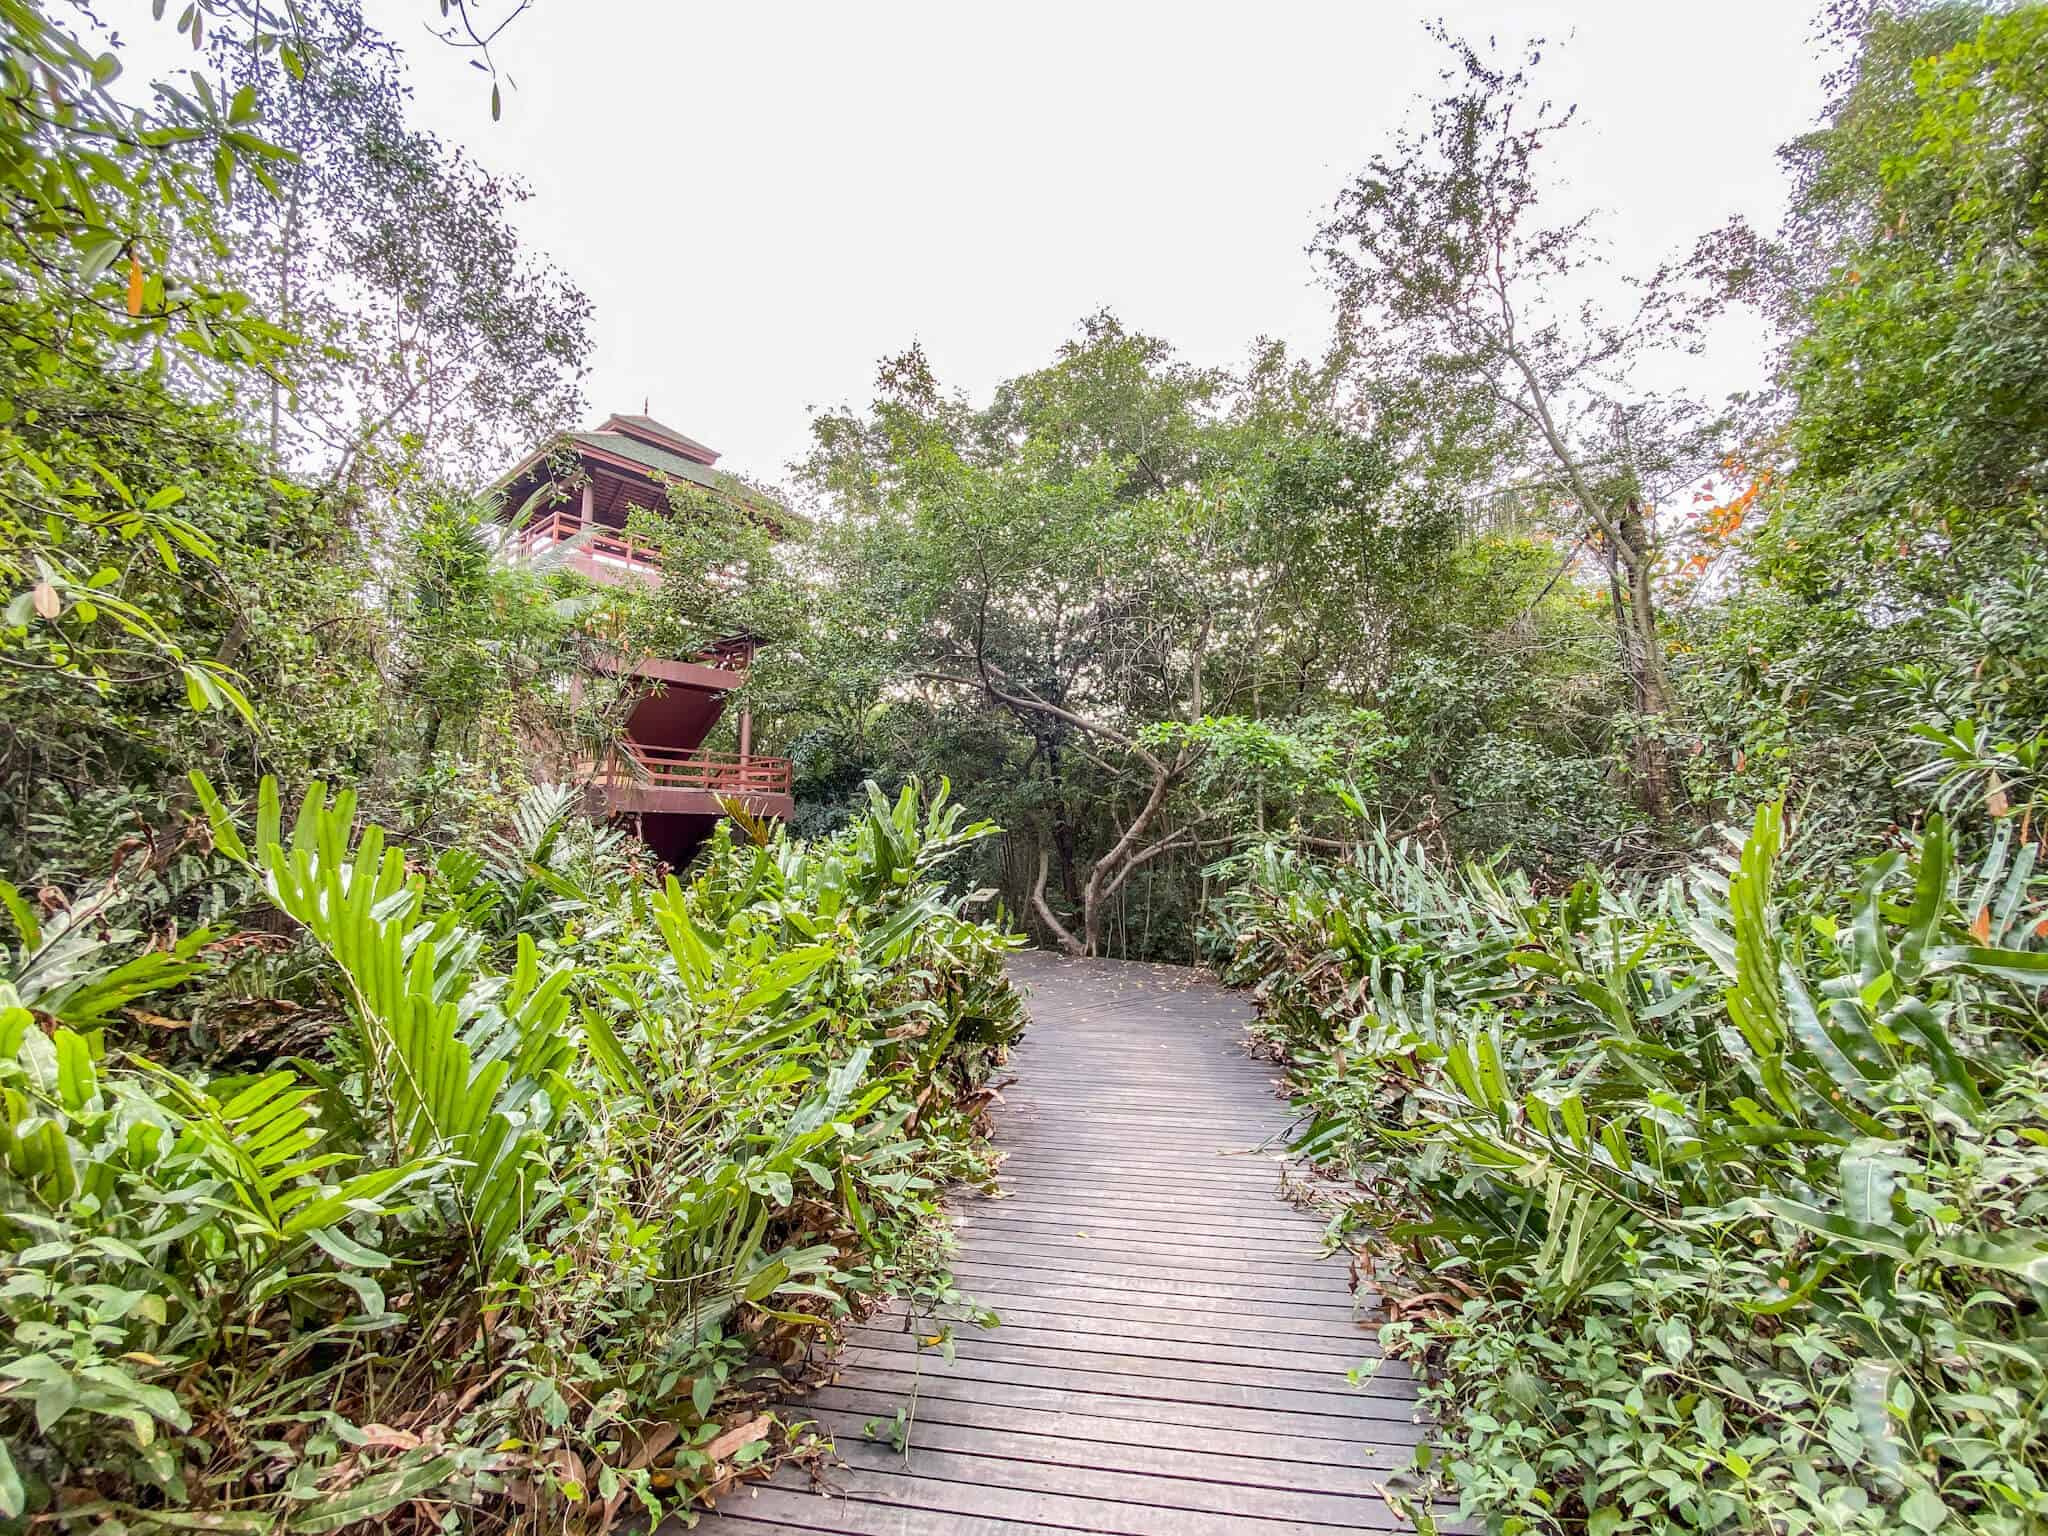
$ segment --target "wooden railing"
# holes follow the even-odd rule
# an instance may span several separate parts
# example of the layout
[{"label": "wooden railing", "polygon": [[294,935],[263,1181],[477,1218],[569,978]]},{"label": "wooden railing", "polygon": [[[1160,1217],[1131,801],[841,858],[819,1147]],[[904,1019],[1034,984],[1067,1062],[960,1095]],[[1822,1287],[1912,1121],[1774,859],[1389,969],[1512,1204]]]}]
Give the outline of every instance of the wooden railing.
[{"label": "wooden railing", "polygon": [[622,535],[602,527],[584,525],[577,514],[558,510],[513,531],[505,547],[512,558],[531,558],[561,544],[574,542],[577,551],[585,553],[594,561],[658,578],[660,570],[658,551],[628,534]]},{"label": "wooden railing", "polygon": [[753,640],[719,640],[699,654],[695,659],[699,664],[718,669],[742,673],[749,671],[754,657],[755,647]]},{"label": "wooden railing", "polygon": [[703,791],[721,795],[787,795],[792,791],[792,763],[785,758],[674,749],[638,743],[624,743],[605,764],[586,763],[583,770],[603,783],[619,787],[669,788]]}]

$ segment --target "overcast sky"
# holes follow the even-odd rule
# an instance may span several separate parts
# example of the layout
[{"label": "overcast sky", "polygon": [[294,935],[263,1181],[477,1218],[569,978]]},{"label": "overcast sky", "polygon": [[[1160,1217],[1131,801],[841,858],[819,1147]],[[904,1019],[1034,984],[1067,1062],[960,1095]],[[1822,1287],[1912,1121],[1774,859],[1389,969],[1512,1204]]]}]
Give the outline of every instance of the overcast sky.
[{"label": "overcast sky", "polygon": [[[498,63],[516,85],[494,125],[481,77],[426,36],[427,0],[372,0],[371,13],[412,55],[419,121],[533,185],[518,223],[596,301],[595,352],[587,388],[593,416],[641,407],[725,452],[724,467],[773,480],[804,450],[812,407],[868,400],[876,359],[921,340],[943,379],[981,398],[995,381],[1045,362],[1081,316],[1105,305],[1202,363],[1235,363],[1261,333],[1319,350],[1331,307],[1304,252],[1320,213],[1445,62],[1420,25],[1439,13],[1468,35],[1555,39],[1543,76],[1552,95],[1582,104],[1567,173],[1579,195],[1612,213],[1606,229],[1623,261],[1649,265],[1736,211],[1772,225],[1784,195],[1774,149],[1809,123],[1821,99],[1806,0],[1583,0],[1537,5],[1361,0],[1348,4],[687,4],[663,0],[538,0],[497,45]],[[1699,377],[1715,394],[1754,382],[1755,343],[1740,332],[1723,340]]]}]

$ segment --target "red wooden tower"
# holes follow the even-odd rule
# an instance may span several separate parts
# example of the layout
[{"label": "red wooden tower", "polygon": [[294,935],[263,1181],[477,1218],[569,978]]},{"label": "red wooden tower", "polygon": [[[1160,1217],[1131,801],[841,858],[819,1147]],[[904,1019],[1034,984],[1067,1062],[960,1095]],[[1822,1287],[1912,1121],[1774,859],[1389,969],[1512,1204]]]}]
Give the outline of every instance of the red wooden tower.
[{"label": "red wooden tower", "polygon": [[[701,746],[723,715],[730,695],[746,678],[757,642],[735,635],[690,658],[612,657],[599,664],[645,685],[627,720],[623,750],[610,762],[578,764],[611,814],[632,819],[641,836],[663,857],[680,864],[699,845],[730,801],[759,815],[786,819],[793,809],[789,760],[753,753],[750,714],[741,707],[736,753],[708,753]],[[498,483],[499,517],[511,524],[502,551],[512,560],[545,554],[600,584],[657,586],[661,579],[659,555],[626,532],[632,509],[673,517],[671,487],[694,487],[734,502],[779,525],[783,509],[715,469],[717,452],[643,414],[612,416],[593,431],[576,432],[527,456]]]}]

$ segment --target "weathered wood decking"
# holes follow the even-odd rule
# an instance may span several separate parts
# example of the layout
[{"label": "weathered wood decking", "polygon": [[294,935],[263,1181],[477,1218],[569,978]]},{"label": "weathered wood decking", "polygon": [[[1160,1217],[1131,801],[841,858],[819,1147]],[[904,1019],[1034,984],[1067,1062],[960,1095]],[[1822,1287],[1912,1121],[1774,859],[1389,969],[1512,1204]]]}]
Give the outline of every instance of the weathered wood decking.
[{"label": "weathered wood decking", "polygon": [[[753,1492],[737,1491],[696,1529],[714,1536],[1016,1536],[1081,1531],[1131,1536],[1271,1536],[1332,1529],[1404,1529],[1377,1488],[1406,1466],[1419,1434],[1407,1371],[1393,1362],[1361,1389],[1346,1373],[1376,1351],[1371,1328],[1357,1321],[1344,1263],[1318,1259],[1319,1223],[1278,1197],[1279,1152],[1260,1144],[1288,1122],[1268,1069],[1240,1048],[1245,1004],[1219,987],[1173,968],[1024,956],[1015,969],[1032,990],[1032,1026],[997,1118],[1006,1198],[957,1200],[959,1284],[1003,1318],[997,1331],[961,1330],[954,1363],[919,1348],[894,1316],[855,1330],[837,1382],[794,1405],[836,1437],[841,1458],[824,1497],[793,1467]],[[907,1456],[862,1434],[870,1419],[889,1424],[916,1397]]]}]

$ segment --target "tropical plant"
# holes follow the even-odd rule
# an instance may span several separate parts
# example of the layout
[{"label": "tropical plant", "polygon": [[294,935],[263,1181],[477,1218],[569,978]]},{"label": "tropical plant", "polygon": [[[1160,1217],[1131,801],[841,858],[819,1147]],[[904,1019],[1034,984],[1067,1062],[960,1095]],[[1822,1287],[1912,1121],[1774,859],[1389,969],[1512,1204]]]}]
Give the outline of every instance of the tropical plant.
[{"label": "tropical plant", "polygon": [[1252,857],[1228,906],[1240,977],[1257,980],[1266,1028],[1292,1061],[1308,1121],[1300,1149],[1361,1181],[1342,1223],[1403,1258],[1388,1346],[1430,1362],[1443,1441],[1432,1464],[1467,1506],[1505,1530],[2033,1530],[2048,1511],[2048,1439],[2039,1405],[2048,1389],[2048,939],[2035,846],[2012,816],[1992,827],[1983,857],[1961,866],[1946,822],[1866,865],[1854,890],[1778,890],[1783,813],[1768,804],[1726,866],[1692,882],[1637,888],[1588,876],[1556,897],[1486,865],[1442,870],[1411,845],[1374,841],[1334,866],[1271,849]]},{"label": "tropical plant", "polygon": [[[331,1530],[434,1499],[552,1518],[579,1502],[615,1514],[630,1499],[653,1513],[718,1489],[804,1440],[767,1410],[843,1322],[893,1294],[975,1317],[946,1279],[935,1194],[946,1180],[985,1177],[986,1080],[1022,1018],[1001,966],[1005,942],[933,881],[935,870],[991,829],[909,789],[826,846],[716,839],[697,878],[653,888],[628,860],[550,858],[570,833],[558,794],[536,792],[489,859],[457,849],[418,867],[374,825],[356,832],[354,795],[310,787],[291,816],[266,780],[247,830],[203,777],[194,778],[218,856],[245,871],[318,952],[345,1025],[308,1056],[240,1075],[174,1070],[123,1044],[127,1003],[165,1007],[209,965],[211,931],[153,951],[91,919],[44,923],[10,887],[2,893],[24,939],[0,1004],[0,1229],[9,1255],[0,1289],[14,1342],[0,1362],[1,1508],[141,1528]],[[553,899],[514,907],[538,869]]]}]

